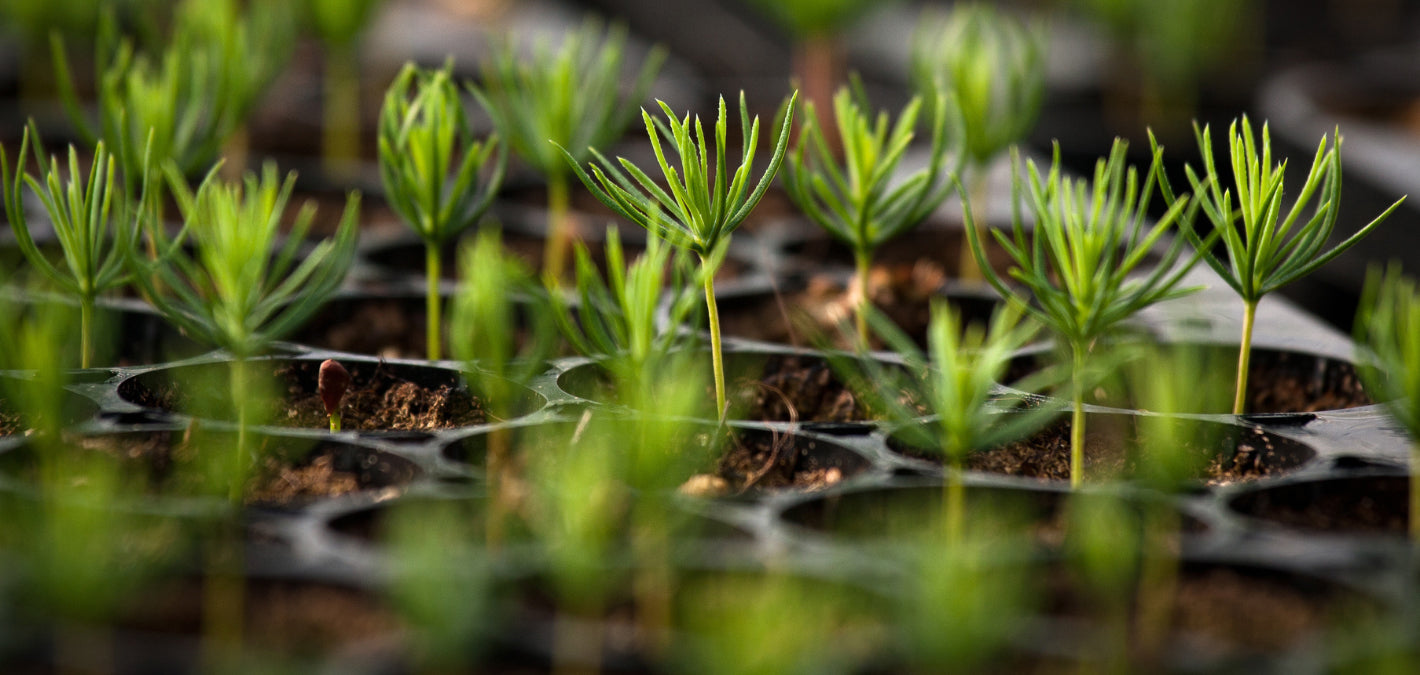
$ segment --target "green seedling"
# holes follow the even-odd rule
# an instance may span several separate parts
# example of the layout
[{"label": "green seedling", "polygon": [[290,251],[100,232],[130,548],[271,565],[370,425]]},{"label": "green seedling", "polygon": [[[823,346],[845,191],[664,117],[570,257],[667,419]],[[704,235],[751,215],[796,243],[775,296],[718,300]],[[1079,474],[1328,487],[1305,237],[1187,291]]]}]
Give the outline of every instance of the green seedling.
[{"label": "green seedling", "polygon": [[[946,19],[926,20],[912,41],[911,70],[914,87],[928,104],[943,98],[960,110],[967,167],[965,171],[973,204],[986,204],[986,168],[1009,147],[1025,138],[1035,126],[1044,97],[1045,55],[1043,32],[997,10],[993,5],[973,2],[954,6]],[[979,281],[983,276],[977,260],[966,250],[961,251],[959,278]]]},{"label": "green seedling", "polygon": [[1385,402],[1387,410],[1413,438],[1410,456],[1411,487],[1408,520],[1412,541],[1420,542],[1420,475],[1420,293],[1413,279],[1403,276],[1397,264],[1383,271],[1372,269],[1368,275],[1359,306],[1355,327],[1358,373],[1372,398]]},{"label": "green seedling", "polygon": [[[554,316],[561,334],[577,352],[590,357],[602,358],[617,388],[630,404],[662,377],[660,370],[672,354],[687,347],[694,335],[680,329],[692,323],[698,284],[685,283],[692,263],[686,250],[673,248],[653,233],[649,232],[645,252],[627,267],[617,227],[608,225],[605,242],[606,275],[604,279],[584,245],[578,242],[575,249],[576,297],[578,303],[575,309],[569,304],[557,284],[547,289],[553,302]],[[666,291],[672,294],[665,323],[670,329],[658,330],[656,314]],[[642,401],[646,406],[660,407],[653,399]]]},{"label": "green seedling", "polygon": [[[659,104],[667,119],[663,122],[642,111],[643,120],[669,192],[628,159],[619,158],[619,166],[594,149],[589,148],[597,163],[591,165],[591,174],[564,148],[563,155],[586,187],[613,211],[673,244],[697,254],[700,259],[710,333],[717,411],[721,423],[726,419],[727,407],[719,321],[713,283],[714,272],[722,260],[732,233],[744,221],[766,192],[785,155],[798,92],[793,93],[786,103],[783,119],[768,166],[751,191],[751,174],[759,136],[759,120],[756,116],[751,123],[743,93],[740,98],[741,131],[744,144],[739,166],[731,172],[726,160],[727,111],[721,96],[714,131],[714,157],[707,150],[707,137],[697,115],[692,129],[690,115],[680,120],[666,103]],[[681,162],[679,171],[668,162],[662,146],[662,138],[669,143]]]},{"label": "green seedling", "polygon": [[[933,119],[929,122],[931,145],[926,165],[906,176],[899,166],[914,137],[922,99],[914,96],[889,129],[888,113],[881,111],[873,118],[861,87],[855,91],[841,87],[833,100],[837,144],[831,146],[813,101],[808,101],[796,146],[784,165],[783,182],[792,201],[813,221],[854,251],[858,305],[856,323],[859,345],[866,348],[868,339],[867,308],[872,306],[868,281],[874,251],[887,241],[919,224],[944,201],[950,192],[961,163],[961,155],[947,153],[949,120],[956,122],[951,138],[960,138],[960,118],[940,95],[932,109]],[[836,159],[833,147],[842,147],[842,160]]]},{"label": "green seedling", "polygon": [[[321,242],[299,259],[304,237],[314,217],[314,205],[308,204],[299,211],[284,244],[277,239],[295,181],[294,172],[281,181],[275,164],[267,164],[260,175],[249,172],[239,184],[218,180],[215,167],[193,193],[175,164],[167,164],[167,178],[185,220],[183,231],[171,239],[158,228],[151,228],[162,256],[156,263],[130,253],[129,262],[135,282],[166,319],[194,339],[225,349],[233,356],[230,388],[239,419],[238,456],[245,466],[249,406],[247,361],[309,319],[341,284],[354,256],[359,206],[359,193],[350,194],[335,238]],[[232,501],[240,500],[241,481],[232,482]],[[191,253],[182,247],[190,239]]]},{"label": "green seedling", "polygon": [[[513,417],[527,383],[546,369],[546,361],[555,349],[556,329],[544,296],[530,271],[519,261],[506,256],[498,229],[485,227],[460,251],[459,263],[460,282],[450,317],[450,346],[456,358],[468,363],[468,376],[483,401],[490,419],[496,422]],[[493,547],[502,543],[504,517],[511,509],[505,489],[514,480],[516,468],[510,458],[510,437],[505,427],[490,432],[485,461],[490,493],[488,541]],[[525,300],[521,307],[515,298]]]},{"label": "green seedling", "polygon": [[[870,323],[887,346],[903,358],[907,370],[894,371],[865,360],[861,389],[872,393],[876,404],[887,410],[889,418],[905,426],[900,433],[905,441],[916,447],[940,453],[944,461],[943,523],[950,539],[959,540],[965,523],[965,488],[962,475],[968,455],[1025,436],[1046,423],[1057,411],[1042,404],[1023,410],[1024,396],[997,396],[997,382],[1002,382],[1017,351],[1031,340],[1039,328],[1022,321],[1022,311],[1013,305],[1003,305],[993,314],[989,326],[964,324],[957,310],[942,300],[933,300],[927,336],[927,350],[925,356],[905,333],[879,312],[871,314]],[[1046,373],[1012,383],[1017,390],[1028,392],[1040,388]],[[918,422],[922,415],[919,404],[934,416],[925,425]],[[903,390],[914,392],[914,401],[903,401]]]},{"label": "green seedling", "polygon": [[[81,170],[77,150],[70,145],[66,178],[58,158],[47,157],[33,122],[25,130],[12,178],[4,148],[0,145],[0,173],[6,213],[19,246],[28,263],[62,292],[78,299],[80,308],[80,368],[90,368],[94,357],[93,328],[96,301],[101,294],[124,287],[129,281],[127,262],[130,252],[139,247],[142,229],[140,215],[143,200],[132,203],[123,192],[115,175],[115,160],[102,142],[97,143],[87,180]],[[26,185],[44,206],[63,254],[63,266],[53,263],[38,247],[28,227],[22,196],[22,185]],[[24,170],[28,148],[32,150],[39,172],[38,178]]]},{"label": "green seedling", "polygon": [[982,508],[975,512],[964,533],[952,535],[939,529],[928,529],[907,550],[908,571],[903,586],[894,590],[895,613],[901,624],[896,636],[904,642],[905,655],[914,672],[981,672],[1021,634],[1040,599],[1038,579],[1044,576],[1030,554],[1029,528],[1012,518],[1012,514]]},{"label": "green seedling", "polygon": [[306,24],[325,48],[325,64],[323,99],[322,155],[326,171],[338,173],[360,158],[360,109],[359,38],[366,30],[383,0],[306,0]]},{"label": "green seedling", "polygon": [[[133,196],[141,185],[146,160],[157,166],[172,160],[186,176],[193,176],[215,163],[223,147],[244,124],[261,95],[289,59],[294,31],[287,4],[276,0],[251,3],[247,14],[240,13],[234,0],[189,0],[179,7],[170,40],[159,54],[144,53],[129,37],[120,38],[111,20],[103,23],[96,51],[98,123],[92,124],[77,94],[62,40],[53,44],[59,85],[70,118],[89,142],[103,139],[118,160],[128,195]],[[150,198],[147,205],[157,208],[162,199]]]},{"label": "green seedling", "polygon": [[421,672],[454,672],[474,666],[494,628],[493,566],[478,535],[478,499],[433,500],[398,500],[392,504],[388,529],[391,576],[386,592],[392,604],[412,630],[414,668]]},{"label": "green seedling", "polygon": [[1157,129],[1183,129],[1197,108],[1200,80],[1213,76],[1226,76],[1229,69],[1247,68],[1244,37],[1257,30],[1256,20],[1259,3],[1241,0],[1074,0],[1074,4],[1105,28],[1115,50],[1108,62],[1110,69],[1106,102],[1116,107],[1130,98],[1137,98],[1137,110],[1105,110],[1120,122],[1145,122]]},{"label": "green seedling", "polygon": [[627,38],[625,27],[615,25],[604,30],[600,22],[589,20],[577,30],[567,34],[555,52],[539,41],[527,55],[512,41],[499,42],[482,70],[482,84],[469,89],[491,116],[497,130],[515,154],[547,179],[547,236],[543,258],[543,275],[560,281],[575,232],[568,213],[570,202],[570,174],[558,146],[571,154],[576,164],[586,161],[590,147],[604,147],[618,139],[634,117],[664,59],[664,51],[657,47],[645,58],[629,90],[621,86]]},{"label": "green seedling", "polygon": [[729,675],[755,675],[765,673],[817,673],[826,675],[857,672],[866,660],[873,607],[846,588],[825,580],[797,577],[773,569],[764,572],[724,573],[687,584],[681,594],[680,640],[673,664],[677,672]]},{"label": "green seedling", "polygon": [[329,419],[329,427],[331,432],[341,432],[342,417],[341,405],[351,383],[351,377],[348,371],[337,361],[330,358],[321,363],[318,371],[317,392],[321,399]]},{"label": "green seedling", "polygon": [[[1166,208],[1162,216],[1150,223],[1147,210],[1162,181],[1162,149],[1153,143],[1152,161],[1141,186],[1136,168],[1126,166],[1126,142],[1117,138],[1107,159],[1098,160],[1091,180],[1069,178],[1061,174],[1058,145],[1048,174],[1043,179],[1033,161],[1027,161],[1028,183],[1022,186],[1019,155],[1014,156],[1013,231],[992,230],[992,234],[1014,263],[1008,282],[988,266],[982,237],[973,226],[970,206],[963,206],[970,246],[989,283],[1012,302],[1020,303],[1038,321],[1049,328],[1069,354],[1073,408],[1071,434],[1071,487],[1082,482],[1085,432],[1084,400],[1088,379],[1087,365],[1095,348],[1118,324],[1151,304],[1196,292],[1199,288],[1179,288],[1179,283],[1203,253],[1183,258],[1198,202],[1165,193]],[[1164,249],[1154,268],[1143,275],[1141,268],[1160,243]],[[1034,219],[1034,228],[1028,232],[1020,209],[1024,199]],[[1176,229],[1186,234],[1166,241],[1165,235]]]},{"label": "green seedling", "polygon": [[[1404,201],[1404,196],[1362,228],[1328,250],[1326,246],[1334,230],[1339,213],[1342,183],[1339,132],[1332,132],[1332,143],[1323,135],[1302,188],[1284,214],[1283,192],[1286,162],[1273,163],[1268,128],[1264,123],[1259,142],[1246,116],[1230,124],[1228,142],[1236,192],[1222,187],[1214,161],[1209,127],[1195,128],[1206,177],[1200,179],[1190,166],[1185,169],[1201,207],[1222,239],[1227,258],[1220,256],[1193,231],[1187,231],[1211,268],[1243,299],[1244,307],[1233,414],[1246,413],[1247,385],[1254,321],[1258,304],[1265,295],[1307,275],[1334,259],[1379,225]],[[1303,211],[1314,198],[1318,200],[1309,219],[1302,220]],[[1166,178],[1163,187],[1166,198],[1171,194]]]},{"label": "green seedling", "polygon": [[[748,4],[787,30],[791,41],[791,72],[805,100],[821,108],[828,126],[833,126],[832,116],[837,112],[829,106],[835,90],[843,80],[845,56],[844,32],[871,11],[888,6],[892,1],[876,0],[748,0]],[[836,143],[837,139],[830,139],[829,143]]]},{"label": "green seedling", "polygon": [[444,246],[471,225],[477,222],[489,208],[502,180],[506,157],[496,135],[485,142],[474,138],[449,65],[431,73],[408,63],[388,89],[379,123],[379,166],[391,208],[424,240],[426,248],[427,359],[441,359],[441,302],[439,291],[441,254]]},{"label": "green seedling", "polygon": [[625,584],[625,569],[619,570],[618,551],[632,496],[627,484],[617,480],[615,456],[622,440],[610,434],[614,427],[592,424],[592,412],[586,412],[581,423],[569,428],[558,427],[532,437],[521,454],[527,459],[529,491],[536,516],[530,519],[530,529],[546,552],[558,608],[553,645],[554,671],[575,672],[580,661],[589,672],[596,672],[604,639],[600,631],[611,591]]}]

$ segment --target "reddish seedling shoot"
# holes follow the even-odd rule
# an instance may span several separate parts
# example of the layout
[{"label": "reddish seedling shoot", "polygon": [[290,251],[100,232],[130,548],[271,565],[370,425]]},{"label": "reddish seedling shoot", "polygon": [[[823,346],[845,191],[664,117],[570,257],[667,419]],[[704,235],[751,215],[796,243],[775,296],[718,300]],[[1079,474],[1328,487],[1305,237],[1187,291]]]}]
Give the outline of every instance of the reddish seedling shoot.
[{"label": "reddish seedling shoot", "polygon": [[342,418],[340,410],[342,401],[351,381],[351,377],[349,373],[339,362],[332,359],[328,359],[321,363],[318,374],[317,391],[323,403],[330,421],[330,431],[335,432],[340,431]]}]

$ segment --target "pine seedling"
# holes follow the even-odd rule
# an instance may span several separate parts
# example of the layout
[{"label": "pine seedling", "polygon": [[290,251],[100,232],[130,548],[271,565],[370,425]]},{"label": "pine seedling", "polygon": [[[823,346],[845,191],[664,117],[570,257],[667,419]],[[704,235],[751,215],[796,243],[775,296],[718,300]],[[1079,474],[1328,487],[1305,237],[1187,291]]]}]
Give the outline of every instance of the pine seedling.
[{"label": "pine seedling", "polygon": [[[854,251],[858,305],[856,315],[857,343],[866,350],[868,337],[866,310],[872,304],[868,278],[874,252],[884,243],[921,223],[949,194],[961,164],[961,154],[947,152],[948,137],[961,139],[961,119],[955,106],[948,107],[947,99],[939,95],[931,109],[933,118],[929,123],[931,148],[924,167],[905,176],[899,166],[913,139],[923,99],[914,96],[891,127],[885,110],[872,117],[862,88],[840,88],[833,101],[837,143],[831,144],[812,100],[807,102],[797,144],[784,165],[783,181],[790,198],[810,219]],[[842,160],[835,156],[834,147],[842,147]]]},{"label": "pine seedling", "polygon": [[426,244],[427,359],[441,359],[441,300],[439,292],[441,255],[445,245],[480,219],[492,203],[503,177],[506,155],[496,136],[482,142],[473,136],[451,72],[451,64],[431,73],[407,63],[388,90],[380,117],[378,142],[380,171],[390,205]]},{"label": "pine seedling", "polygon": [[[1041,404],[1024,410],[1025,396],[998,396],[998,384],[1004,380],[1013,357],[1038,333],[1038,327],[1022,321],[1022,310],[1011,304],[1002,305],[993,313],[988,327],[975,323],[965,325],[958,311],[939,298],[931,305],[926,354],[917,348],[914,341],[882,314],[873,311],[869,322],[887,346],[903,359],[906,370],[893,370],[864,359],[862,378],[877,404],[888,411],[888,417],[903,426],[901,437],[913,447],[941,454],[944,463],[943,520],[948,538],[959,541],[965,522],[965,488],[962,475],[968,455],[1024,436],[1046,423],[1056,410]],[[1019,391],[1030,392],[1042,387],[1046,372],[1010,384]],[[933,416],[922,424],[919,403]],[[902,391],[914,392],[913,402],[904,401]]]},{"label": "pine seedling", "polygon": [[[1033,161],[1027,161],[1028,183],[1022,186],[1019,155],[1013,156],[1013,231],[990,231],[1014,263],[1007,281],[988,266],[982,236],[973,227],[970,206],[963,206],[970,246],[989,283],[1009,301],[1019,303],[1069,351],[1073,409],[1071,433],[1071,485],[1076,488],[1084,478],[1085,393],[1087,386],[1087,365],[1098,342],[1105,338],[1118,324],[1151,304],[1196,292],[1199,288],[1179,288],[1179,282],[1203,254],[1201,250],[1187,259],[1183,255],[1198,202],[1165,193],[1166,208],[1162,216],[1150,223],[1148,208],[1162,181],[1162,149],[1152,142],[1152,160],[1141,186],[1136,168],[1126,166],[1126,142],[1117,138],[1107,159],[1100,159],[1090,180],[1070,178],[1061,174],[1059,149],[1057,145],[1049,172],[1043,179]],[[1161,243],[1164,251],[1151,271],[1134,276]],[[1033,215],[1034,228],[1028,232],[1021,211],[1023,199]],[[1179,229],[1186,235],[1166,240],[1164,235]]]},{"label": "pine seedling", "polygon": [[1411,539],[1420,543],[1420,488],[1416,477],[1420,475],[1420,292],[1414,280],[1403,275],[1398,265],[1393,265],[1382,271],[1376,268],[1370,269],[1359,305],[1354,332],[1357,345],[1357,371],[1371,398],[1384,402],[1388,412],[1411,435],[1410,467],[1411,483],[1408,519]]},{"label": "pine seedling", "polygon": [[[653,385],[671,354],[684,348],[693,336],[680,328],[692,324],[698,284],[685,283],[693,274],[688,251],[674,248],[654,234],[648,234],[645,252],[627,266],[618,230],[608,225],[605,243],[606,274],[603,278],[586,247],[579,242],[575,247],[576,307],[570,306],[558,283],[548,288],[557,325],[563,337],[581,355],[603,359],[618,389],[629,402]],[[659,330],[656,314],[666,293],[671,294],[664,323],[669,329]]]},{"label": "pine seedling", "polygon": [[[281,181],[276,166],[268,162],[260,175],[248,172],[241,182],[228,183],[217,178],[215,167],[193,193],[175,164],[166,165],[168,181],[186,223],[181,233],[170,239],[160,228],[148,228],[155,234],[161,257],[153,262],[131,253],[128,260],[136,284],[168,321],[194,339],[224,349],[233,356],[230,386],[239,421],[238,452],[244,465],[249,404],[247,361],[292,331],[313,315],[341,284],[354,256],[359,206],[358,192],[350,194],[336,235],[298,257],[315,212],[312,204],[302,207],[284,244],[277,240],[295,180],[294,172]],[[240,499],[241,482],[234,481],[230,495],[234,502]],[[192,253],[180,246],[190,239]]]},{"label": "pine seedling", "polygon": [[[713,285],[714,272],[722,260],[733,231],[744,221],[766,192],[786,153],[797,95],[796,91],[785,103],[783,119],[768,166],[751,191],[751,174],[759,136],[759,118],[750,119],[743,92],[740,97],[741,132],[744,143],[739,166],[732,171],[727,164],[727,114],[724,99],[720,97],[714,133],[714,157],[707,150],[707,137],[697,115],[692,129],[690,114],[679,120],[668,104],[658,102],[667,120],[654,119],[648,111],[641,114],[669,193],[633,162],[620,157],[615,164],[593,148],[588,148],[596,159],[590,173],[564,148],[564,156],[584,185],[613,211],[680,248],[688,249],[700,258],[710,334],[717,410],[721,423],[727,418],[727,406],[719,320]],[[661,139],[670,144],[679,159],[680,171],[667,161]]]},{"label": "pine seedling", "polygon": [[[19,246],[28,263],[60,291],[78,299],[80,310],[80,368],[90,368],[94,357],[94,310],[99,295],[125,286],[129,282],[128,256],[140,245],[142,198],[133,203],[124,192],[115,174],[116,162],[101,140],[96,146],[93,160],[86,180],[80,166],[76,148],[69,146],[67,178],[57,157],[46,157],[37,129],[32,122],[26,127],[13,175],[4,148],[0,145],[0,175],[6,213]],[[36,244],[25,215],[21,185],[26,185],[44,206],[63,254],[63,266],[52,263]],[[38,177],[24,170],[27,149],[31,149],[39,171]]]},{"label": "pine seedling", "polygon": [[[96,55],[98,121],[93,125],[77,95],[62,41],[56,40],[53,46],[60,89],[68,115],[89,142],[103,139],[116,158],[130,198],[141,185],[146,160],[156,167],[168,161],[175,162],[184,175],[193,176],[215,163],[223,147],[243,125],[263,92],[287,63],[295,33],[287,4],[276,0],[254,2],[244,15],[233,0],[186,0],[177,13],[171,40],[159,54],[144,53],[131,38],[120,38],[111,20],[102,22]],[[152,197],[147,205],[156,208],[161,200]]]},{"label": "pine seedling", "polygon": [[592,147],[605,147],[618,139],[634,117],[666,55],[658,46],[644,59],[629,90],[621,86],[628,31],[618,24],[604,29],[599,21],[587,20],[578,30],[568,33],[555,51],[539,41],[527,55],[512,40],[498,43],[482,71],[482,84],[469,89],[491,116],[496,129],[515,154],[547,179],[547,231],[542,274],[560,281],[575,232],[570,216],[570,174],[559,147],[571,154],[576,164],[586,161]]},{"label": "pine seedling", "polygon": [[360,158],[361,102],[359,64],[359,40],[384,0],[306,0],[307,25],[323,45],[325,51],[322,105],[322,157],[326,171],[337,174]]},{"label": "pine seedling", "polygon": [[[1036,125],[1045,92],[1045,55],[1043,31],[1026,25],[986,3],[972,2],[954,6],[945,20],[924,21],[914,36],[910,65],[915,90],[930,104],[943,97],[961,110],[968,190],[973,204],[987,204],[986,168],[1009,147],[1023,140]],[[969,280],[980,280],[983,273],[971,253],[963,248],[958,277]]]},{"label": "pine seedling", "polygon": [[[546,361],[555,349],[556,329],[544,296],[529,270],[518,260],[506,256],[497,228],[484,228],[461,249],[459,261],[460,284],[450,317],[450,346],[456,358],[467,363],[467,376],[480,395],[491,420],[500,421],[513,417],[527,384],[546,369]],[[508,431],[501,427],[490,432],[485,462],[490,492],[488,544],[498,546],[503,539],[503,519],[511,508],[505,489],[515,476]]]},{"label": "pine seedling", "polygon": [[327,359],[320,364],[318,372],[317,391],[329,419],[329,427],[331,432],[341,432],[342,420],[342,413],[341,408],[344,397],[351,385],[351,377],[348,371],[337,361],[333,359]]},{"label": "pine seedling", "polygon": [[[1229,126],[1228,143],[1236,192],[1223,188],[1215,165],[1209,128],[1195,129],[1203,161],[1204,178],[1200,178],[1190,166],[1185,170],[1201,207],[1221,237],[1227,257],[1220,256],[1192,230],[1186,231],[1210,266],[1243,299],[1244,307],[1233,410],[1234,415],[1246,412],[1248,375],[1255,314],[1262,297],[1312,272],[1334,259],[1379,225],[1406,199],[1402,197],[1364,227],[1329,249],[1325,248],[1334,230],[1339,213],[1342,184],[1339,129],[1333,133],[1331,142],[1323,135],[1302,188],[1284,214],[1283,192],[1286,162],[1273,163],[1268,127],[1264,122],[1259,142],[1246,115]],[[1317,202],[1310,217],[1302,221],[1304,208],[1315,198]],[[1165,198],[1172,196],[1166,178],[1163,183]]]}]

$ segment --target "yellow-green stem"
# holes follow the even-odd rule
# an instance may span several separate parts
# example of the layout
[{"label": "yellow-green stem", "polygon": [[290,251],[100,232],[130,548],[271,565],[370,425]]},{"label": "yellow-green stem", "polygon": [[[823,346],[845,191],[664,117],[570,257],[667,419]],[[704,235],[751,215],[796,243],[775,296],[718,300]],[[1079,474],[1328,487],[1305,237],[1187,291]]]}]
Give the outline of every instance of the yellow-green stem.
[{"label": "yellow-green stem", "polygon": [[570,189],[568,176],[563,172],[552,172],[548,177],[547,191],[548,209],[547,236],[545,242],[543,268],[545,278],[557,281],[560,285],[568,254],[571,236],[569,219]]},{"label": "yellow-green stem", "polygon": [[1409,514],[1409,530],[1413,545],[1420,546],[1420,485],[1417,485],[1417,477],[1420,477],[1420,442],[1412,443],[1410,460],[1411,466],[1411,476]]},{"label": "yellow-green stem", "polygon": [[855,282],[859,296],[856,311],[856,326],[859,348],[866,352],[869,348],[869,338],[867,316],[871,303],[869,287],[869,277],[871,265],[871,255],[869,251],[860,250],[855,253],[856,272]]},{"label": "yellow-green stem", "polygon": [[965,487],[962,478],[962,467],[960,459],[951,459],[944,468],[944,517],[948,543],[954,546],[961,543],[963,537],[965,506]]},{"label": "yellow-green stem", "polygon": [[342,425],[342,415],[338,411],[329,415],[329,428],[332,433],[341,431]]},{"label": "yellow-green stem", "polygon": [[202,612],[203,616],[203,672],[224,672],[238,662],[242,649],[245,611],[244,582],[244,546],[237,526],[225,520],[218,526],[219,530],[206,547],[206,567],[203,582]]},{"label": "yellow-green stem", "polygon": [[326,170],[331,173],[338,174],[347,169],[360,156],[360,141],[359,82],[356,52],[352,49],[332,47],[327,53],[324,83],[324,116],[322,134],[322,153]]},{"label": "yellow-green stem", "polygon": [[1075,346],[1072,350],[1073,359],[1072,366],[1073,393],[1072,397],[1073,407],[1071,425],[1070,481],[1072,489],[1079,487],[1084,478],[1084,454],[1085,424],[1083,379],[1086,354],[1085,347]]},{"label": "yellow-green stem", "polygon": [[86,295],[80,298],[81,368],[87,369],[91,367],[93,355],[92,328],[95,299],[91,296]]},{"label": "yellow-green stem", "polygon": [[1250,356],[1254,322],[1257,305],[1256,301],[1245,302],[1242,332],[1239,353],[1233,414],[1240,415],[1244,413],[1247,394],[1248,374],[1250,366]]},{"label": "yellow-green stem", "polygon": [[441,301],[439,290],[441,271],[440,246],[433,242],[426,242],[426,295],[427,341],[426,355],[428,360],[439,360],[441,356]]},{"label": "yellow-green stem", "polygon": [[[704,285],[707,309],[707,318],[709,327],[711,342],[713,375],[714,379],[718,421],[723,424],[727,417],[727,401],[725,387],[721,336],[718,312],[713,283],[713,270],[704,269]],[[702,268],[706,265],[706,258],[701,256]]]},{"label": "yellow-green stem", "polygon": [[508,491],[509,471],[507,465],[510,441],[507,428],[498,428],[489,433],[486,449],[485,468],[488,494],[488,519],[486,533],[486,544],[492,551],[500,548],[504,539],[504,519],[511,508],[505,501]]},{"label": "yellow-green stem", "polygon": [[1146,547],[1143,555],[1138,592],[1136,627],[1137,642],[1146,657],[1158,654],[1167,636],[1173,611],[1178,579],[1178,561],[1170,545],[1180,529],[1178,513],[1170,506],[1154,505],[1148,509],[1149,521],[1144,533]]},{"label": "yellow-green stem", "polygon": [[247,384],[247,371],[245,358],[237,358],[232,361],[230,369],[231,378],[230,389],[233,405],[237,413],[237,439],[229,472],[228,498],[235,505],[240,505],[245,481],[246,466],[248,459],[247,453],[248,415],[250,406]]},{"label": "yellow-green stem", "polygon": [[[980,205],[986,201],[988,183],[985,167],[978,167],[973,173],[970,183],[970,203],[966,205],[971,211],[972,226],[985,251],[988,247],[987,228]],[[961,281],[976,282],[984,281],[984,275],[968,243],[964,241],[960,245],[958,277]]]}]

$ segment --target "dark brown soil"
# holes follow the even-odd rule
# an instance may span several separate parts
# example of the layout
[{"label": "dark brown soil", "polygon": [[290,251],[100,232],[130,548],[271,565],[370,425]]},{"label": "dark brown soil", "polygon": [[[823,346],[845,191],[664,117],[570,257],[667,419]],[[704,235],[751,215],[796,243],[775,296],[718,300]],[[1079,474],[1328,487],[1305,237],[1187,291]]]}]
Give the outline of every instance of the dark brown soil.
[{"label": "dark brown soil", "polygon": [[[402,484],[414,479],[415,469],[397,465],[373,452],[353,447],[347,450],[340,446],[319,446],[310,451],[295,452],[282,446],[296,441],[258,436],[260,445],[253,452],[263,460],[247,481],[243,496],[246,503],[279,506],[299,505],[321,498]],[[145,489],[149,494],[192,494],[200,478],[201,468],[196,465],[198,453],[230,451],[235,440],[230,434],[204,434],[190,429],[186,432],[159,432],[74,437],[69,446],[75,452],[102,452],[120,461],[129,475],[142,475]],[[364,459],[350,461],[357,453]]]},{"label": "dark brown soil", "polygon": [[741,395],[750,404],[746,419],[761,421],[834,422],[860,421],[872,418],[870,412],[834,373],[828,362],[819,357],[791,355],[775,355],[768,360],[763,371],[763,377],[756,383],[745,388]]},{"label": "dark brown soil", "polygon": [[1233,508],[1248,515],[1291,527],[1314,531],[1360,534],[1400,534],[1406,532],[1409,524],[1409,480],[1403,476],[1371,476],[1328,480],[1275,487],[1241,496],[1232,501]]},{"label": "dark brown soil", "polygon": [[389,358],[425,358],[427,350],[427,317],[422,298],[404,297],[389,297],[347,302],[336,300],[307,324],[306,328],[291,337],[292,341],[317,348]]},{"label": "dark brown soil", "polygon": [[24,429],[23,423],[18,414],[11,413],[4,409],[5,401],[0,400],[0,437],[16,434]]},{"label": "dark brown soil", "polygon": [[[851,349],[856,338],[854,324],[859,295],[842,275],[814,274],[809,277],[802,289],[782,294],[769,294],[747,298],[729,298],[719,304],[722,328],[726,335],[769,342],[806,346]],[[930,261],[922,260],[917,262],[873,266],[869,280],[869,291],[874,307],[882,312],[920,346],[925,345],[932,300],[944,298],[970,321],[987,321],[995,304],[986,297],[943,296],[942,291],[946,278],[940,266]],[[872,344],[875,349],[883,348],[883,342],[874,335]]]},{"label": "dark brown soil", "polygon": [[1344,409],[1369,405],[1375,403],[1364,390],[1353,365],[1339,361],[1319,360],[1308,355],[1266,351],[1255,355],[1249,371],[1248,413],[1314,412]]},{"label": "dark brown soil", "polygon": [[[354,381],[342,404],[344,430],[425,430],[476,425],[487,421],[481,402],[464,387],[445,383],[424,383],[405,377],[402,369],[382,363],[346,362]],[[317,362],[313,360],[277,361],[271,375],[281,388],[281,397],[269,403],[265,413],[255,417],[282,426],[310,428],[328,428],[329,424],[323,403],[315,390]],[[140,405],[176,411],[193,410],[216,410],[234,417],[230,403],[217,391],[193,391],[193,385],[155,379],[140,384],[129,380],[119,391],[129,400]],[[224,367],[220,382],[228,382]],[[272,368],[265,361],[255,367]]]},{"label": "dark brown soil", "polygon": [[[1257,429],[1228,429],[1228,435],[1208,428],[1203,438],[1189,448],[1192,453],[1214,455],[1199,477],[1210,485],[1218,485],[1282,474],[1309,460],[1314,453],[1298,444],[1269,435]],[[1070,422],[1063,419],[1026,439],[972,454],[967,458],[966,468],[977,471],[1050,480],[1070,480]],[[1085,445],[1085,471],[1088,481],[1134,475],[1138,453],[1147,451],[1147,443],[1133,423],[1109,418],[1091,417],[1087,419]],[[940,462],[938,455],[910,447],[890,438],[890,447],[907,455]]]},{"label": "dark brown soil", "polygon": [[787,489],[806,491],[820,490],[836,484],[857,471],[839,466],[832,466],[815,452],[811,440],[806,447],[791,437],[774,437],[736,435],[732,446],[720,460],[716,474],[725,481],[729,490],[738,493],[754,490]]},{"label": "dark brown soil", "polygon": [[[445,384],[428,386],[400,377],[389,368],[378,367],[363,377],[352,368],[353,383],[342,404],[343,430],[422,430],[470,426],[485,423],[487,419],[480,402],[465,389]],[[286,400],[286,416],[280,419],[283,425],[301,427],[328,427],[328,418],[319,395],[293,383],[288,389]],[[306,362],[299,362],[301,366],[288,366],[277,374],[289,380],[305,371]]]}]

